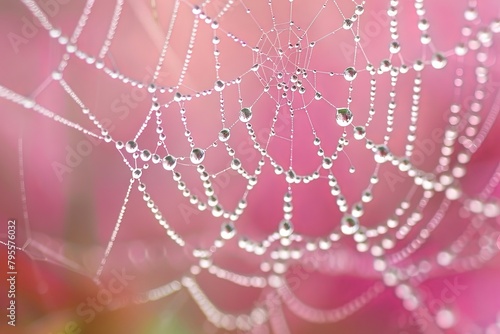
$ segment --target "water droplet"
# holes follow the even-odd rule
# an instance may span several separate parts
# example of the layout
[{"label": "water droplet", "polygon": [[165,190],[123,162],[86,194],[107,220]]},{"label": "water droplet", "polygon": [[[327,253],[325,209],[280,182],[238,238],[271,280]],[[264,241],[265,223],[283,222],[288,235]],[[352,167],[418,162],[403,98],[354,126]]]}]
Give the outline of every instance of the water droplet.
[{"label": "water droplet", "polygon": [[418,22],[418,26],[419,30],[424,31],[428,29],[429,29],[430,24],[429,24],[428,20],[424,19],[422,19]]},{"label": "water droplet", "polygon": [[490,25],[490,28],[493,33],[500,33],[500,19],[496,19],[492,21]]},{"label": "water droplet", "polygon": [[291,169],[286,172],[286,182],[290,183],[294,183],[296,178],[296,173],[292,170]]},{"label": "water droplet", "polygon": [[447,60],[445,56],[444,57],[441,53],[437,53],[433,55],[431,62],[432,66],[436,69],[442,69],[446,66],[447,62]]},{"label": "water droplet", "polygon": [[157,87],[156,86],[154,83],[150,83],[152,84],[149,84],[147,89],[149,93],[153,93],[156,92]]},{"label": "water droplet", "polygon": [[471,21],[475,20],[478,16],[478,13],[476,9],[471,7],[472,8],[469,8],[465,11],[464,16],[466,20]]},{"label": "water droplet", "polygon": [[385,59],[381,61],[380,69],[382,72],[386,72],[390,71],[392,67],[392,63],[387,59]]},{"label": "water droplet", "polygon": [[49,31],[49,33],[50,37],[54,38],[58,38],[60,37],[62,32],[61,31],[61,30],[57,28],[54,28]]},{"label": "water droplet", "polygon": [[376,147],[375,152],[374,158],[377,163],[383,163],[389,160],[390,154],[390,152],[387,146],[385,145],[380,145]]},{"label": "water droplet", "polygon": [[150,160],[152,155],[151,156],[151,152],[148,150],[146,149],[142,151],[140,157],[142,161],[146,162]]},{"label": "water droplet", "polygon": [[483,212],[485,216],[491,218],[498,217],[500,214],[500,207],[499,203],[495,202],[489,202],[484,204]]},{"label": "water droplet", "polygon": [[205,152],[203,149],[199,148],[193,148],[190,155],[190,159],[193,164],[199,164],[204,160],[205,156]]},{"label": "water droplet", "polygon": [[455,315],[451,310],[447,309],[442,309],[437,312],[435,317],[436,321],[436,323],[439,327],[443,329],[447,329],[452,327],[456,324],[456,319]]},{"label": "water droplet", "polygon": [[23,98],[21,101],[22,105],[27,109],[31,109],[32,108],[36,105],[35,101],[29,98]]},{"label": "water droplet", "polygon": [[363,204],[359,202],[353,205],[352,208],[351,212],[352,216],[358,218],[362,216],[364,212]]},{"label": "water droplet", "polygon": [[230,130],[227,128],[223,128],[219,133],[218,137],[221,142],[226,142],[230,137]]},{"label": "water droplet", "polygon": [[344,72],[344,76],[345,80],[349,81],[353,81],[357,76],[357,71],[352,67],[347,67]]},{"label": "water droplet", "polygon": [[322,166],[324,169],[328,169],[332,167],[333,166],[333,162],[331,158],[327,157],[326,156],[323,160]]},{"label": "water droplet", "polygon": [[51,76],[53,80],[58,81],[62,79],[63,77],[63,75],[61,71],[57,70],[56,70],[52,72]]},{"label": "water droplet", "polygon": [[228,240],[234,237],[236,233],[236,230],[234,225],[232,222],[229,222],[222,224],[220,234],[223,239]]},{"label": "water droplet", "polygon": [[221,80],[217,80],[215,83],[214,88],[217,92],[221,92],[225,87],[225,85],[224,81]]},{"label": "water droplet", "polygon": [[260,66],[259,64],[254,64],[251,68],[251,70],[255,72],[258,71],[258,70]]},{"label": "water droplet", "polygon": [[157,154],[153,154],[152,158],[152,162],[155,164],[158,164],[159,163],[161,159],[159,155]]},{"label": "water droplet", "polygon": [[373,198],[373,195],[371,191],[370,190],[366,190],[363,194],[362,197],[362,201],[366,203],[370,202]]},{"label": "water droplet", "polygon": [[212,259],[210,258],[200,258],[199,262],[199,266],[206,269],[210,267],[212,263]]},{"label": "water droplet", "polygon": [[357,232],[359,228],[359,221],[354,217],[350,215],[345,215],[341,220],[341,232],[347,235],[351,235]]},{"label": "water droplet", "polygon": [[392,54],[394,54],[398,53],[401,49],[400,43],[397,41],[392,41],[390,44],[389,49]]},{"label": "water droplet", "polygon": [[132,140],[131,140],[127,142],[125,146],[127,152],[129,153],[133,153],[137,151],[138,147],[136,142]]},{"label": "water droplet", "polygon": [[138,179],[140,178],[142,174],[142,170],[138,168],[137,168],[132,171],[132,176],[134,179]]},{"label": "water droplet", "polygon": [[252,116],[252,112],[250,108],[243,108],[240,110],[239,117],[240,121],[244,122],[248,122],[251,120]]},{"label": "water droplet", "polygon": [[173,170],[176,166],[177,162],[177,158],[176,158],[171,155],[166,155],[168,156],[165,156],[162,163],[165,170],[169,170],[169,171]]},{"label": "water droplet", "polygon": [[365,138],[366,134],[366,130],[364,126],[356,126],[354,129],[354,138],[357,140],[361,140]]},{"label": "water droplet", "polygon": [[338,125],[342,126],[346,126],[350,125],[353,119],[353,115],[351,111],[347,108],[337,108],[336,119]]},{"label": "water droplet", "polygon": [[453,261],[454,257],[452,253],[448,251],[442,251],[438,253],[437,258],[437,263],[442,266],[448,266]]},{"label": "water droplet", "polygon": [[176,92],[174,96],[174,100],[175,102],[179,102],[181,101],[183,97],[181,93],[180,92]]},{"label": "water droplet", "polygon": [[198,5],[194,5],[196,6],[193,6],[192,11],[193,14],[198,15],[201,13],[201,9]]},{"label": "water droplet", "polygon": [[406,157],[405,157],[399,161],[399,169],[404,172],[406,172],[410,170],[412,165],[411,164],[410,160]]},{"label": "water droplet", "polygon": [[357,5],[355,9],[355,13],[358,15],[360,15],[364,13],[364,6],[362,5]]},{"label": "water droplet", "polygon": [[446,196],[448,200],[456,200],[460,198],[462,194],[462,192],[460,188],[456,185],[454,184],[447,188],[445,192],[445,196]]},{"label": "water droplet", "polygon": [[423,61],[419,60],[416,60],[413,66],[414,70],[418,72],[423,70],[425,65]]},{"label": "water droplet", "polygon": [[483,29],[477,33],[477,38],[482,44],[486,46],[490,45],[493,37],[493,33],[489,30],[487,29]]},{"label": "water droplet", "polygon": [[238,170],[241,166],[241,161],[239,159],[235,158],[231,161],[231,168],[234,170]]},{"label": "water droplet", "polygon": [[354,23],[351,19],[345,19],[343,23],[343,28],[347,30],[352,28],[352,27]]},{"label": "water droplet", "polygon": [[290,220],[283,220],[280,222],[279,229],[279,233],[281,237],[286,237],[290,236],[293,232],[293,226]]}]

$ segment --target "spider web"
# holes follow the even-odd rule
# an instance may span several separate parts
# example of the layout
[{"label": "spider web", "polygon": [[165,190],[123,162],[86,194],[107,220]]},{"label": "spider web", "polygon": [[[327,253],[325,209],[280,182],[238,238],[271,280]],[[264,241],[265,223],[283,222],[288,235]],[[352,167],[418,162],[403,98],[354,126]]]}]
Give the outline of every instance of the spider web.
[{"label": "spider web", "polygon": [[[119,187],[122,198],[112,227],[103,223],[101,255],[91,270],[52,248],[50,239],[28,227],[27,242],[20,248],[35,259],[53,262],[93,278],[98,286],[109,268],[138,236],[121,234],[128,224],[142,224],[147,231],[164,231],[159,242],[185,262],[182,266],[162,255],[161,260],[171,266],[174,277],[118,302],[112,307],[151,302],[186,290],[212,325],[225,330],[291,332],[282,309],[313,323],[334,323],[353,315],[388,289],[393,289],[407,311],[415,313],[429,312],[419,284],[446,271],[463,272],[480,268],[497,254],[499,206],[495,195],[500,177],[497,158],[486,182],[473,188],[467,180],[469,163],[481,149],[498,154],[489,142],[500,108],[500,96],[494,83],[499,70],[494,55],[500,20],[475,1],[433,4],[419,0],[409,4],[393,0],[382,4],[348,1],[212,1],[126,2],[118,0],[106,12],[106,27],[91,43],[81,42],[100,9],[98,2],[87,0],[71,29],[60,29],[35,1],[21,0],[52,42],[58,58],[47,77],[34,92],[24,95],[2,82],[0,97],[66,127],[102,145],[105,155],[118,155],[121,162],[104,168],[102,173],[129,173]],[[343,304],[328,310],[309,305],[297,296],[287,277],[295,266],[313,263],[314,270],[333,276],[343,272],[370,279],[371,284]],[[150,24],[164,32],[160,44],[149,48],[143,64],[127,70],[137,45],[128,46],[132,53],[121,60],[114,43],[127,44],[125,20],[146,9]],[[260,291],[257,302],[245,312],[227,312],[213,303],[198,278],[205,274]],[[116,92],[135,90],[126,109],[123,99],[108,111],[96,104],[91,93],[81,85],[82,80],[116,86]],[[453,327],[457,322],[454,313],[446,308],[432,314],[435,329]],[[453,27],[452,40],[442,35],[446,26],[433,11],[447,10],[462,17]],[[25,222],[30,211],[29,185],[24,183],[22,142],[19,146]],[[66,98],[67,110],[52,110],[46,97],[53,89]],[[344,250],[351,261],[332,268],[321,265]],[[69,167],[51,164],[60,179]],[[227,256],[246,262],[247,268],[236,267]],[[442,73],[443,83],[432,80],[436,72]],[[132,206],[136,211],[126,220]]]}]

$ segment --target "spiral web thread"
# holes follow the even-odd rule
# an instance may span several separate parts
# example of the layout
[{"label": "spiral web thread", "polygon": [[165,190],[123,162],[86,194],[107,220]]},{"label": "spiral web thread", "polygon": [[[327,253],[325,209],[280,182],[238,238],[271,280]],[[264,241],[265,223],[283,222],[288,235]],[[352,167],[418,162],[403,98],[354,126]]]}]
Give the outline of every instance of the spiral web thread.
[{"label": "spiral web thread", "polygon": [[[48,81],[57,82],[95,127],[88,129],[70,121],[37,103],[36,95],[22,96],[4,86],[0,86],[0,96],[73,129],[116,147],[131,175],[118,218],[94,278],[98,284],[119,233],[132,191],[139,191],[155,219],[165,230],[168,238],[180,247],[188,247],[188,243],[167,221],[168,213],[162,213],[146,190],[147,184],[141,180],[150,165],[159,165],[178,185],[178,189],[198,211],[210,211],[221,224],[221,234],[207,250],[190,244],[196,262],[185,276],[137,296],[131,302],[142,303],[166,297],[186,288],[212,325],[229,330],[250,331],[269,326],[278,333],[290,332],[281,307],[310,322],[336,322],[358,311],[388,287],[393,288],[407,310],[416,312],[427,306],[419,299],[419,284],[440,266],[460,272],[479,268],[499,251],[494,239],[479,243],[474,235],[499,232],[493,223],[500,213],[499,205],[491,196],[500,181],[500,167],[495,170],[483,190],[472,198],[461,191],[460,181],[466,174],[466,166],[487,136],[500,110],[500,99],[496,94],[489,108],[482,107],[489,94],[490,71],[495,65],[490,51],[496,34],[500,33],[500,19],[484,24],[478,16],[476,1],[469,1],[462,11],[465,19],[461,38],[454,49],[439,51],[439,45],[434,45],[424,0],[414,1],[421,47],[421,59],[404,59],[405,46],[399,43],[399,0],[388,2],[391,41],[387,49],[387,58],[375,65],[365,50],[359,33],[370,4],[352,2],[342,7],[335,1],[324,1],[307,27],[295,23],[294,1],[287,2],[288,13],[276,13],[272,2],[267,3],[266,23],[252,9],[252,2],[234,0],[213,3],[209,0],[197,5],[184,1],[175,1],[164,43],[151,82],[141,82],[122,73],[106,61],[123,11],[127,9],[123,0],[117,0],[105,40],[98,54],[92,55],[79,48],[78,40],[93,12],[94,1],[88,0],[73,32],[66,37],[49,19],[34,1],[22,0],[46,31],[66,51]],[[288,286],[284,276],[290,263],[302,261],[307,255],[325,251],[346,238],[354,239],[357,252],[371,254],[375,271],[379,273],[380,281],[346,304],[331,310],[315,309],[300,301]],[[134,138],[114,138],[65,80],[65,71],[71,58],[77,58],[120,82],[147,91],[151,99],[151,107]],[[239,236],[240,253],[252,253],[262,256],[261,273],[248,276],[220,268],[212,259],[214,252],[221,252],[228,241],[238,235],[238,222],[251,202],[247,202],[248,195],[257,183],[265,164],[270,164],[277,175],[285,180],[288,186],[283,196],[283,220],[274,223],[276,231],[261,241]],[[420,111],[421,90],[424,83],[423,70],[442,71],[453,57],[457,60],[454,101],[446,114],[447,123],[439,152],[438,162],[433,169],[422,170],[412,164]],[[295,232],[292,218],[294,184],[328,182],[333,200],[343,216],[330,233],[321,238],[312,238]],[[260,304],[245,314],[228,314],[217,308],[209,299],[197,283],[196,276],[202,270],[239,285],[262,288],[266,293]],[[382,164],[401,171],[413,180],[413,185],[393,213],[375,227],[364,225],[363,205],[373,200]],[[357,203],[348,203],[341,190],[334,165],[339,161],[348,161],[349,172],[356,176],[356,167],[348,158],[350,141],[361,142],[375,161],[375,166],[366,188]],[[422,262],[412,261],[412,255],[427,243],[455,202],[467,213],[469,222],[459,237],[432,258]],[[213,143],[203,148],[196,144],[197,134],[190,131],[190,118],[197,114],[189,109],[190,101],[216,95],[219,101],[221,132],[211,134]],[[158,83],[162,66],[174,60],[171,41],[181,9],[189,9],[191,31],[186,54],[180,58],[183,66],[174,86],[164,87]],[[209,30],[213,50],[206,62],[215,70],[214,84],[201,91],[194,91],[186,83],[191,56],[202,30]],[[404,75],[412,78],[412,101],[404,153],[401,157],[391,152],[391,139],[397,107],[398,83]],[[335,43],[335,35],[349,34],[354,52],[350,64],[340,69],[332,63],[316,70],[310,63],[321,43]],[[309,146],[318,152],[317,166],[308,173],[300,174],[293,169],[300,156],[294,139],[295,119],[300,114],[307,120],[313,139]],[[225,208],[214,191],[212,180],[233,169],[246,181],[246,189],[234,209]],[[225,42],[252,54],[252,64],[243,72],[232,78],[222,77],[224,51],[217,46]],[[247,41],[236,33],[225,30],[225,19],[236,9],[244,12],[262,34],[258,39]],[[166,139],[161,123],[163,113],[176,112],[184,127],[189,149],[182,151]],[[261,159],[253,171],[238,156],[231,139],[238,130],[245,129]],[[323,144],[329,140],[316,131],[318,124],[311,114],[318,103],[332,112],[331,117],[321,122],[330,122],[337,141],[332,150]],[[271,101],[275,108],[265,137],[258,135],[251,123],[259,113],[259,102]],[[369,111],[366,116],[352,108],[357,82],[362,76],[369,81],[369,105],[363,107]],[[180,167],[198,172],[206,196],[201,198],[191,193],[180,172]],[[224,170],[210,170],[201,163],[221,146],[229,158]],[[463,78],[467,70],[475,72],[474,99],[464,107]],[[155,122],[158,141],[157,147],[141,147],[141,134]],[[378,81],[389,77],[388,106],[375,108],[375,101],[379,98]],[[318,19],[331,15],[332,27],[323,36],[308,33]],[[244,93],[246,80],[258,80],[262,89],[254,96]],[[283,161],[272,153],[272,145],[288,146],[289,158]],[[342,99],[327,92],[324,83],[345,91]],[[439,203],[430,219],[423,219],[423,212],[430,203]],[[449,309],[435,315],[437,324],[444,327],[442,318],[451,317]],[[372,130],[374,120],[385,119],[384,131]],[[152,1],[152,20],[162,16]],[[463,65],[473,59],[474,69]],[[288,121],[283,130],[283,113]]]}]

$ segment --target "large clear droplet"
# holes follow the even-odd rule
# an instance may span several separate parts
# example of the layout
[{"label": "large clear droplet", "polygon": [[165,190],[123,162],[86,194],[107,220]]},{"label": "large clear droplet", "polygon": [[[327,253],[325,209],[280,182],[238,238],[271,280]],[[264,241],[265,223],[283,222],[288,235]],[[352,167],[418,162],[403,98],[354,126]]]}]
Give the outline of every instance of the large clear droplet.
[{"label": "large clear droplet", "polygon": [[234,237],[236,233],[236,230],[234,225],[232,222],[228,222],[221,225],[221,232],[220,234],[223,239],[228,240]]},{"label": "large clear droplet", "polygon": [[345,215],[341,220],[341,232],[347,235],[351,235],[357,232],[359,228],[359,220],[354,217],[350,215]]},{"label": "large clear droplet", "polygon": [[250,108],[243,108],[240,110],[239,117],[240,121],[245,122],[247,122],[251,120],[252,116],[252,112]]},{"label": "large clear droplet", "polygon": [[475,20],[478,16],[478,12],[475,7],[470,7],[464,12],[464,16],[466,20],[471,21]]},{"label": "large clear droplet", "polygon": [[422,31],[428,30],[430,26],[429,21],[425,19],[421,19],[418,23],[418,25],[417,25],[419,30]]},{"label": "large clear droplet", "polygon": [[352,67],[347,67],[344,72],[344,76],[345,80],[349,81],[353,81],[357,76],[357,71]]},{"label": "large clear droplet", "polygon": [[454,184],[447,188],[445,192],[445,196],[450,200],[456,200],[460,198],[462,194],[462,192],[458,185]]},{"label": "large clear droplet", "polygon": [[400,43],[397,41],[393,41],[390,43],[389,50],[392,54],[396,54],[396,53],[400,52],[401,48]]},{"label": "large clear droplet", "polygon": [[349,19],[345,19],[343,23],[343,28],[347,30],[352,28],[353,24],[354,24],[353,20]]},{"label": "large clear droplet", "polygon": [[440,53],[437,53],[433,55],[431,62],[432,66],[436,69],[442,69],[446,66],[447,62],[447,60],[445,56]]},{"label": "large clear droplet", "polygon": [[351,111],[347,108],[337,108],[336,119],[338,125],[343,126],[347,126],[351,124],[353,119],[353,115]]},{"label": "large clear droplet", "polygon": [[142,170],[139,168],[137,168],[132,171],[132,176],[134,179],[138,179],[140,178],[142,174]]},{"label": "large clear droplet", "polygon": [[361,140],[365,138],[366,134],[366,130],[364,126],[356,126],[354,129],[354,138],[357,140]]},{"label": "large clear droplet", "polygon": [[323,159],[322,166],[324,169],[328,169],[332,167],[333,166],[333,162],[331,158],[327,157],[324,157]]},{"label": "large clear droplet", "polygon": [[225,85],[224,81],[221,80],[217,80],[215,83],[214,88],[217,92],[221,92],[225,87]]},{"label": "large clear droplet", "polygon": [[389,160],[390,154],[390,152],[387,146],[385,145],[380,145],[376,147],[375,152],[374,158],[377,163],[383,163]]},{"label": "large clear droplet", "polygon": [[293,226],[290,220],[283,220],[280,222],[279,229],[279,233],[281,237],[286,237],[290,236],[293,232]]},{"label": "large clear droplet", "polygon": [[387,72],[391,70],[392,68],[392,64],[390,60],[389,59],[385,59],[381,61],[380,70],[383,72]]},{"label": "large clear droplet", "polygon": [[133,153],[137,151],[138,147],[136,142],[132,140],[131,140],[126,143],[125,148],[128,153]]},{"label": "large clear droplet", "polygon": [[291,169],[286,172],[286,182],[290,183],[294,183],[296,179],[296,173],[292,170]]},{"label": "large clear droplet", "polygon": [[219,133],[218,137],[221,142],[226,142],[230,137],[230,130],[227,128],[223,128]]},{"label": "large clear droplet", "polygon": [[146,149],[142,151],[140,157],[142,161],[146,162],[150,160],[152,156],[151,152],[148,150]]},{"label": "large clear droplet", "polygon": [[177,158],[176,158],[171,155],[168,155],[164,157],[162,164],[165,170],[169,170],[169,171],[173,170],[176,166],[177,162]]},{"label": "large clear droplet", "polygon": [[203,149],[199,148],[193,148],[190,155],[190,159],[193,164],[199,164],[204,160],[205,156],[205,152]]},{"label": "large clear droplet", "polygon": [[241,162],[238,158],[234,158],[231,162],[231,168],[234,170],[238,170],[241,166]]}]

